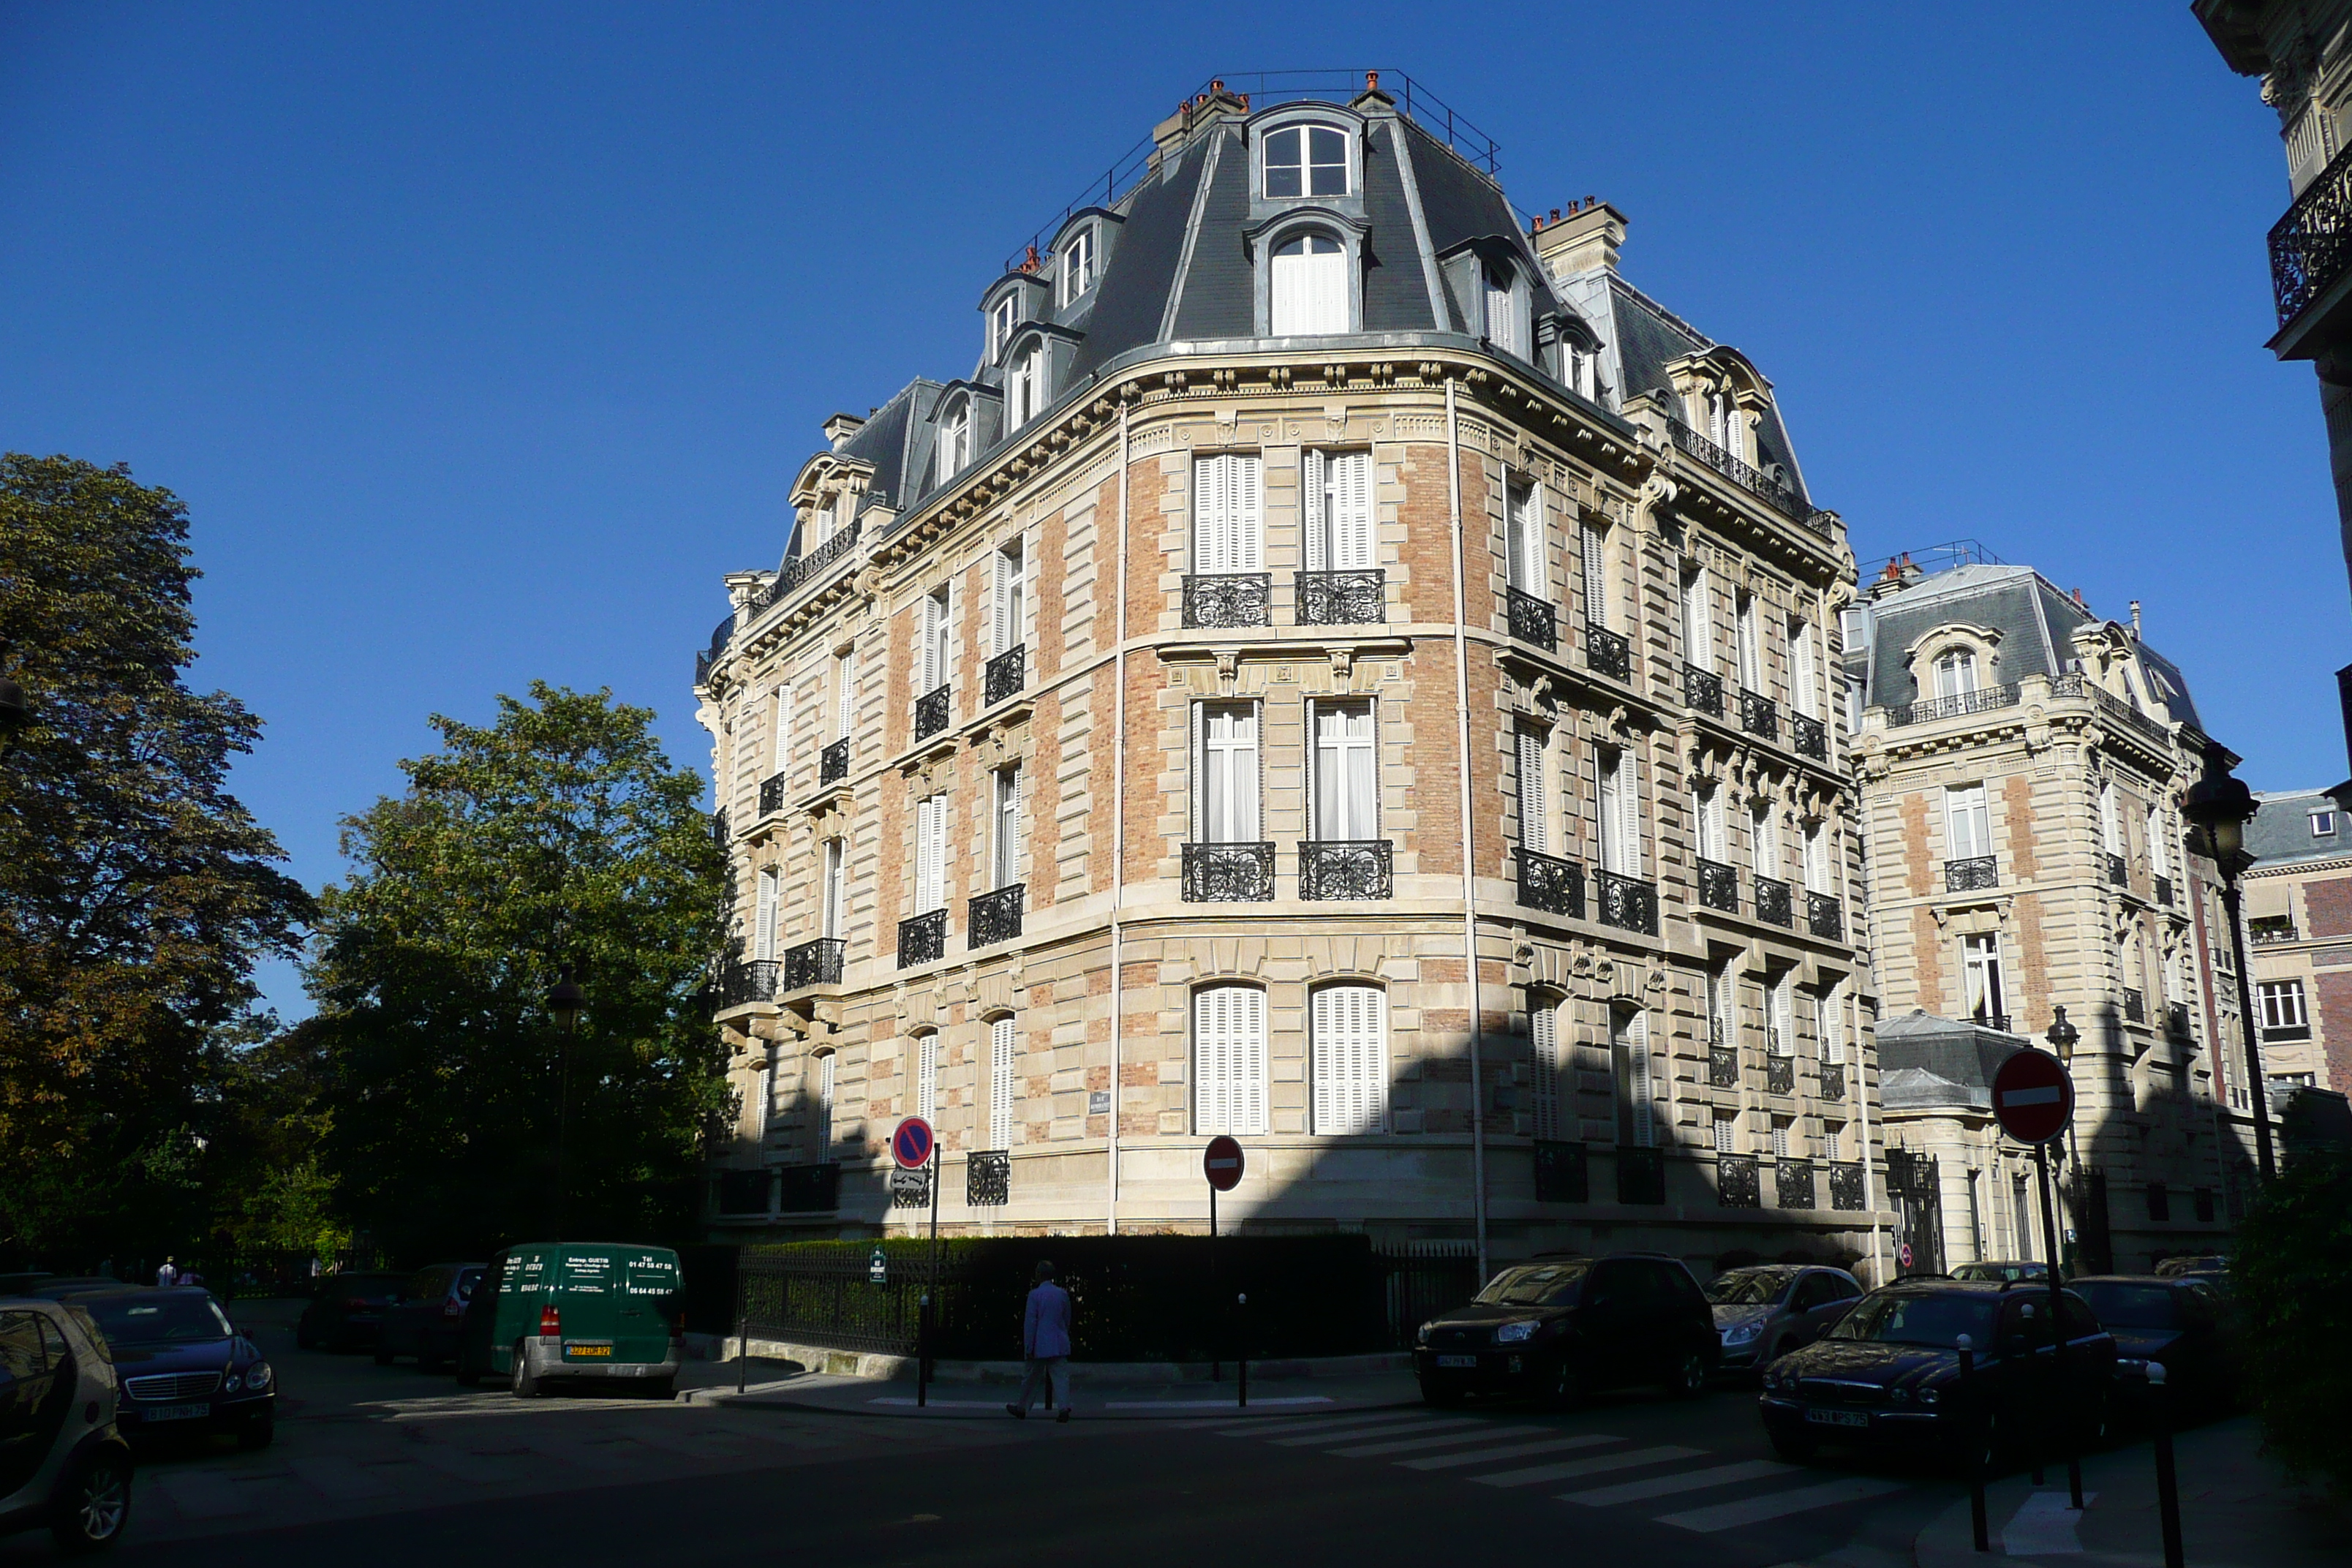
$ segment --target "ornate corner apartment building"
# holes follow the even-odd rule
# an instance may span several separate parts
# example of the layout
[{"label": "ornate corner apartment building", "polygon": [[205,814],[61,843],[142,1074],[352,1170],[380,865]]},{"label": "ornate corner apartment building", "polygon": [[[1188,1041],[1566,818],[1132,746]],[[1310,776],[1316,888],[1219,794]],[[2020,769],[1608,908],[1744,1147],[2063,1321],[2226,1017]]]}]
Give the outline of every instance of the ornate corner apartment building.
[{"label": "ornate corner apartment building", "polygon": [[1841,521],[1807,495],[1769,381],[1619,278],[1622,214],[1591,200],[1523,226],[1494,178],[1492,150],[1394,79],[1254,103],[1213,83],[981,293],[975,365],[954,381],[916,380],[863,420],[838,416],[796,479],[782,567],[730,577],[730,611],[696,665],[742,931],[717,989],[746,1110],[714,1190],[717,1230],[865,1236],[929,1218],[890,1203],[885,1141],[900,1117],[924,1114],[941,1135],[941,1228],[968,1235],[1202,1229],[1202,1145],[1216,1132],[1241,1139],[1249,1172],[1222,1213],[1247,1228],[1346,1227],[1503,1254],[1604,1238],[1710,1259],[1727,1251],[1868,1254],[1877,1212],[1867,988],[1857,964],[1845,725],[1831,690],[1853,566]]},{"label": "ornate corner apartment building", "polygon": [[2179,804],[2200,771],[2205,735],[2180,670],[2141,639],[2137,604],[2129,624],[2102,619],[2034,572],[1957,546],[1929,573],[1906,556],[1890,563],[1845,619],[1848,687],[1867,872],[1871,956],[1885,1013],[1879,1034],[1893,1195],[1924,1268],[2033,1244],[2039,1219],[2022,1211],[2029,1163],[1993,1127],[1987,1088],[1997,1060],[2045,1034],[2062,1005],[2081,1036],[2069,1056],[2078,1110],[2064,1149],[2063,1226],[2084,1268],[2145,1267],[2153,1256],[2210,1248],[2245,1195],[2252,1174],[2251,1122],[2234,1112],[2247,1089],[2234,979],[2213,862],[2191,850]]}]

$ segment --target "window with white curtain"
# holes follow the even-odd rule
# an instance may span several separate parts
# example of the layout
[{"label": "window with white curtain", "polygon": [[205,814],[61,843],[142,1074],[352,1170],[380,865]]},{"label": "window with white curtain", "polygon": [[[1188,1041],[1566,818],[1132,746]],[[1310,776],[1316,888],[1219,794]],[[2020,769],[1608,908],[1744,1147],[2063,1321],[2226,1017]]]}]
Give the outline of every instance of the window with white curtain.
[{"label": "window with white curtain", "polygon": [[1529,998],[1530,1047],[1529,1084],[1534,1138],[1551,1142],[1563,1138],[1565,1124],[1560,1087],[1567,1069],[1560,1054],[1561,1023],[1559,1015],[1567,1005],[1564,999],[1538,994]]},{"label": "window with white curtain", "polygon": [[1195,458],[1193,467],[1194,494],[1192,571],[1197,575],[1251,573],[1264,570],[1262,479],[1261,459],[1256,454],[1223,454]]},{"label": "window with white curtain", "polygon": [[1368,452],[1326,452],[1310,449],[1303,454],[1302,490],[1307,507],[1307,569],[1310,571],[1366,571],[1378,564],[1371,500],[1371,455]]},{"label": "window with white curtain", "polygon": [[1681,592],[1685,661],[1704,670],[1711,667],[1715,658],[1709,590],[1706,571],[1702,568],[1686,572],[1682,578]]},{"label": "window with white curtain", "polygon": [[1066,306],[1083,296],[1093,285],[1096,271],[1097,238],[1094,227],[1089,226],[1074,232],[1061,254],[1060,281],[1062,304]]},{"label": "window with white curtain", "polygon": [[919,610],[920,620],[921,694],[927,694],[948,683],[950,672],[951,585],[943,584],[920,600]]},{"label": "window with white curtain", "polygon": [[1195,993],[1193,1004],[1194,1132],[1203,1134],[1263,1134],[1267,1129],[1267,1067],[1265,995],[1254,986],[1226,984],[1203,987]]},{"label": "window with white curtain", "polygon": [[937,1089],[939,1059],[939,1035],[927,1032],[917,1038],[916,1114],[928,1121],[936,1121]]},{"label": "window with white curtain", "polygon": [[1694,801],[1697,839],[1697,852],[1701,858],[1721,864],[1728,864],[1731,858],[1724,800],[1725,791],[1718,785],[1710,784],[1702,787]]},{"label": "window with white curtain", "polygon": [[826,839],[824,846],[821,925],[821,935],[831,940],[843,937],[845,926],[845,847],[843,838],[833,837]]},{"label": "window with white curtain", "polygon": [[1820,716],[1820,703],[1818,663],[1813,626],[1801,619],[1790,623],[1789,633],[1791,659],[1790,700],[1794,712],[1810,718]]},{"label": "window with white curtain", "polygon": [[1016,1067],[1017,1020],[1008,1014],[993,1019],[990,1024],[989,1149],[1006,1150],[1012,1146],[1013,1135],[1014,1080]]},{"label": "window with white curtain", "polygon": [[1978,666],[1975,652],[1965,649],[1950,649],[1937,657],[1933,668],[1936,697],[1940,700],[1966,697],[1978,691]]},{"label": "window with white curtain", "polygon": [[1344,247],[1335,237],[1313,234],[1296,237],[1276,247],[1269,265],[1269,334],[1277,337],[1343,333],[1351,330],[1349,291]]},{"label": "window with white curtain", "polygon": [[1016,763],[996,770],[992,775],[993,810],[992,854],[992,889],[1005,889],[1019,881],[1023,826],[1022,809],[1023,780],[1021,767]]},{"label": "window with white curtain", "polygon": [[2008,1015],[1998,933],[1970,933],[1963,937],[1963,966],[1969,1017],[1979,1023]]},{"label": "window with white curtain", "polygon": [[1326,126],[1286,126],[1265,135],[1262,192],[1269,200],[1307,196],[1338,196],[1349,194],[1348,138],[1342,131]]},{"label": "window with white curtain", "polygon": [[1387,1022],[1385,992],[1374,985],[1334,983],[1318,987],[1311,994],[1310,1020],[1314,1131],[1328,1135],[1376,1133],[1386,1130]]},{"label": "window with white curtain", "polygon": [[835,1073],[837,1052],[828,1051],[816,1058],[817,1077],[816,1111],[814,1131],[816,1147],[821,1156],[830,1150],[833,1142],[835,1097]]},{"label": "window with white curtain", "polygon": [[1990,835],[1989,810],[1985,787],[1981,783],[1947,788],[1945,793],[1948,836],[1948,858],[1955,860],[1979,858],[1993,854]]},{"label": "window with white curtain", "polygon": [[780,884],[780,873],[774,867],[760,870],[756,885],[755,924],[753,958],[759,962],[775,959]]},{"label": "window with white curtain", "polygon": [[1640,807],[1635,760],[1630,749],[1606,749],[1598,753],[1598,812],[1602,870],[1627,877],[1637,877],[1640,870]]},{"label": "window with white curtain", "polygon": [[1314,736],[1312,792],[1313,836],[1318,840],[1370,840],[1380,837],[1374,710],[1370,699],[1318,701],[1313,705]]},{"label": "window with white curtain", "polygon": [[1025,562],[1024,542],[1017,538],[994,553],[992,615],[992,653],[1003,654],[1023,644],[1025,634]]},{"label": "window with white curtain", "polygon": [[1581,529],[1581,566],[1585,621],[1588,626],[1606,629],[1611,626],[1606,563],[1606,531],[1601,527],[1587,525]]},{"label": "window with white curtain", "polygon": [[1550,854],[1549,817],[1545,756],[1548,738],[1541,729],[1522,723],[1517,731],[1517,799],[1519,814],[1519,837],[1522,847],[1538,854]]},{"label": "window with white curtain", "polygon": [[1654,1143],[1652,1073],[1646,1014],[1639,1010],[1615,1009],[1612,1014],[1611,1046],[1617,1113],[1617,1136],[1620,1145],[1646,1149]]},{"label": "window with white curtain", "polygon": [[1196,703],[1193,710],[1196,787],[1193,792],[1195,843],[1253,843],[1260,841],[1260,773],[1257,708],[1250,702]]},{"label": "window with white curtain", "polygon": [[945,908],[944,874],[948,795],[942,792],[923,798],[918,803],[914,894],[917,915]]},{"label": "window with white curtain", "polygon": [[1491,265],[1483,268],[1483,293],[1486,338],[1496,348],[1515,353],[1521,353],[1512,274],[1506,268]]},{"label": "window with white curtain", "polygon": [[1543,518],[1538,493],[1534,484],[1515,480],[1506,482],[1506,531],[1507,578],[1510,585],[1541,599],[1549,596],[1549,572],[1546,558]]}]

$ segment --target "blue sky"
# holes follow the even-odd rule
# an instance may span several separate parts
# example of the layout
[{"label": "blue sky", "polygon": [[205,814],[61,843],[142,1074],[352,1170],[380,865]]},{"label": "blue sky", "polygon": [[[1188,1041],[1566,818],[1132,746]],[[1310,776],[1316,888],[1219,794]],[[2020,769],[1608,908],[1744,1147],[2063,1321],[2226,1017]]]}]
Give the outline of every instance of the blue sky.
[{"label": "blue sky", "polygon": [[[1972,536],[2120,617],[2134,597],[2256,788],[2329,784],[2346,773],[2330,672],[2352,656],[2323,427],[2309,369],[2274,363],[2263,235],[2288,200],[2274,116],[2223,67],[2182,3],[2049,5],[1237,5],[1030,7],[614,5],[0,5],[0,445],[130,465],[192,507],[204,656],[192,679],[236,691],[269,726],[235,784],[313,886],[340,875],[336,820],[396,786],[435,710],[478,721],[536,676],[652,706],[676,760],[708,763],[690,694],[691,656],[725,608],[719,577],[781,554],[787,486],[829,411],[877,405],[911,375],[964,373],[978,345],[977,296],[1009,252],[1212,72],[1374,65],[1409,72],[1499,142],[1507,191],[1533,211],[1599,194],[1631,215],[1626,275],[1775,379],[1814,495],[1847,516],[1861,557]],[[289,969],[264,977],[281,1009],[307,1010]]]}]

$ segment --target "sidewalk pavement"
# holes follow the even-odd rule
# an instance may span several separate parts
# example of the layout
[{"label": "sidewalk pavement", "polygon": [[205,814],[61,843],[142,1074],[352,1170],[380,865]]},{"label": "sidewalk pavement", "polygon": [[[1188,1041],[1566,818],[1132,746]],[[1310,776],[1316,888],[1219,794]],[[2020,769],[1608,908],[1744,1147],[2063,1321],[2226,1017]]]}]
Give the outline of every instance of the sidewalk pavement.
[{"label": "sidewalk pavement", "polygon": [[[2085,1510],[2072,1512],[2063,1466],[2045,1471],[2044,1486],[2035,1489],[2026,1474],[2006,1478],[1988,1487],[1989,1554],[1974,1552],[1969,1501],[1964,1497],[1921,1532],[1914,1544],[1917,1568],[1971,1568],[1994,1559],[2084,1568],[2161,1568],[2163,1558],[2152,1445],[2144,1441],[2084,1459]],[[2198,1568],[2341,1568],[2352,1531],[2352,1509],[2325,1498],[2316,1485],[2300,1488],[2289,1481],[2274,1460],[2262,1454],[2255,1417],[2243,1415],[2180,1433],[2175,1441],[2185,1564]]]},{"label": "sidewalk pavement", "polygon": [[[1223,1381],[1125,1383],[1073,1381],[1069,1393],[1075,1420],[1142,1420],[1292,1417],[1344,1411],[1420,1405],[1419,1390],[1410,1371],[1391,1371],[1340,1377],[1263,1377],[1253,1368],[1247,1407],[1241,1407],[1234,1366],[1224,1367]],[[737,1365],[732,1362],[691,1363],[681,1382],[681,1399],[697,1404],[769,1407],[908,1419],[1006,1419],[1003,1407],[1017,1395],[1017,1386],[971,1381],[934,1381],[919,1407],[914,1381],[826,1373],[756,1357],[743,1371],[744,1392],[737,1393]],[[1052,1419],[1033,1409],[1030,1419]]]}]

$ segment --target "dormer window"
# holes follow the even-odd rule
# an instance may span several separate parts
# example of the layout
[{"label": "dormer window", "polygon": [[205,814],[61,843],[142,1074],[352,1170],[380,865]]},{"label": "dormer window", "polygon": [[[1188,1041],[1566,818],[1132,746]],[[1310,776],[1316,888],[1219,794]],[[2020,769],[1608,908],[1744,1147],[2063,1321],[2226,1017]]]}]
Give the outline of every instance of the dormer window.
[{"label": "dormer window", "polygon": [[2314,837],[2331,837],[2336,836],[2337,831],[2336,813],[2332,810],[2317,810],[2310,814],[2311,831]]},{"label": "dormer window", "polygon": [[1009,290],[992,309],[989,319],[988,358],[991,363],[1000,360],[1009,342],[1017,321],[1017,296]]},{"label": "dormer window", "polygon": [[969,398],[959,398],[943,421],[938,451],[938,477],[944,484],[969,465],[972,453],[972,407]]},{"label": "dormer window", "polygon": [[1303,196],[1345,196],[1349,192],[1347,135],[1334,128],[1314,125],[1293,125],[1272,132],[1264,140],[1264,195],[1271,200]]},{"label": "dormer window", "polygon": [[1016,429],[1029,422],[1041,411],[1045,403],[1043,345],[1033,340],[1014,354],[1006,380],[1006,418],[1008,430]]},{"label": "dormer window", "polygon": [[1514,353],[1522,353],[1523,350],[1517,326],[1517,311],[1511,274],[1507,268],[1489,265],[1483,271],[1486,325],[1486,336],[1496,348]]},{"label": "dormer window", "polygon": [[1597,401],[1597,353],[1571,339],[1563,339],[1561,342],[1563,381],[1570,390],[1589,400]]},{"label": "dormer window", "polygon": [[1350,301],[1345,251],[1339,240],[1323,235],[1304,235],[1277,245],[1272,256],[1269,279],[1269,331],[1274,337],[1341,333],[1350,331]]},{"label": "dormer window", "polygon": [[1060,276],[1060,303],[1066,307],[1087,292],[1094,285],[1097,263],[1096,230],[1090,226],[1080,229],[1070,237],[1061,255]]},{"label": "dormer window", "polygon": [[1706,394],[1706,403],[1708,437],[1716,445],[1733,457],[1744,458],[1744,420],[1728,388],[1717,387]]},{"label": "dormer window", "polygon": [[1975,693],[1979,688],[1977,658],[1972,650],[1952,649],[1938,655],[1933,666],[1937,699],[1962,698]]}]

